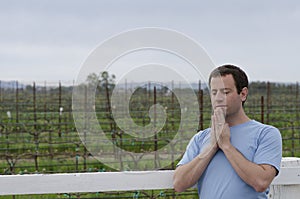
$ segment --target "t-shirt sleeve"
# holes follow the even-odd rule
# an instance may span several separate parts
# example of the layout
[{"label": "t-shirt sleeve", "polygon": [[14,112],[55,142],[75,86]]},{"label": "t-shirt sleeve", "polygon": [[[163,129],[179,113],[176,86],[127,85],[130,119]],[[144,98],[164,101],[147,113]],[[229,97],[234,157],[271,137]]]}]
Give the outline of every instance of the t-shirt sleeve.
[{"label": "t-shirt sleeve", "polygon": [[266,127],[268,128],[264,128],[258,140],[258,147],[255,154],[254,158],[254,162],[257,164],[267,164],[271,165],[277,169],[277,174],[279,173],[282,155],[282,140],[281,135],[278,129],[274,127],[270,126]]},{"label": "t-shirt sleeve", "polygon": [[189,163],[191,161],[198,155],[200,151],[201,143],[199,140],[201,140],[202,135],[203,136],[202,132],[203,131],[199,132],[193,136],[186,148],[186,150],[182,158],[177,165],[178,166]]}]

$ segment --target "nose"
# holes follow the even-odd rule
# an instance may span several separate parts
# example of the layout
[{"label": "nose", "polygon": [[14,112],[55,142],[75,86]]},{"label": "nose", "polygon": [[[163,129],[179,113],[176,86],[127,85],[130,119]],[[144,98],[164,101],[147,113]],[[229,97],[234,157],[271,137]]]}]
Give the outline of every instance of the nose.
[{"label": "nose", "polygon": [[224,100],[224,94],[221,92],[219,91],[216,93],[215,100],[219,102]]}]

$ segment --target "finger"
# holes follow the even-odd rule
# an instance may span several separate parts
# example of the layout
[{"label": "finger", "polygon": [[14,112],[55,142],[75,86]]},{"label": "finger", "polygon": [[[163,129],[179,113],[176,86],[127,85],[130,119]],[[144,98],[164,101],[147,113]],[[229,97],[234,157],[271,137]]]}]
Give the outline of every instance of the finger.
[{"label": "finger", "polygon": [[224,127],[224,131],[229,134],[230,134],[230,128],[227,122],[226,124],[225,122]]},{"label": "finger", "polygon": [[224,110],[222,108],[218,108],[216,111],[216,120],[218,124],[222,123],[223,125],[225,123]]},{"label": "finger", "polygon": [[212,131],[215,131],[215,115],[212,115],[211,118],[211,125]]},{"label": "finger", "polygon": [[215,118],[213,114],[211,117],[211,132],[213,135],[216,129],[215,122]]},{"label": "finger", "polygon": [[217,111],[215,117],[215,125],[217,130],[219,134],[221,133],[224,127],[225,119],[223,116],[223,113],[221,111]]},{"label": "finger", "polygon": [[215,116],[216,115],[212,115],[211,118],[211,143],[214,144],[212,145],[217,144],[216,133],[217,130],[216,127],[215,119],[216,121]]}]

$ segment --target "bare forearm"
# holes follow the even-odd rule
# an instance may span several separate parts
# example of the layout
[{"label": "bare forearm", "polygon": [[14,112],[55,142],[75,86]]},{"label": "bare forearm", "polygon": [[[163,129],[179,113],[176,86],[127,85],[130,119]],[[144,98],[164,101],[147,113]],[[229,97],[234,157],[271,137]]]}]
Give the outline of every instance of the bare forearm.
[{"label": "bare forearm", "polygon": [[194,185],[195,185],[205,170],[218,149],[215,147],[210,147],[205,149],[203,153],[200,154],[190,162],[184,165],[177,167],[174,173],[173,180],[174,187],[175,191],[180,192],[184,191]]},{"label": "bare forearm", "polygon": [[[230,163],[234,169],[244,182],[245,182],[254,188],[256,191],[261,192],[265,190],[270,184],[274,177],[276,173],[276,171],[274,168],[270,169],[265,169],[265,167],[261,165],[256,164],[246,159],[236,148],[231,145],[230,146],[224,147],[222,149]],[[267,165],[271,168],[273,166]]]}]

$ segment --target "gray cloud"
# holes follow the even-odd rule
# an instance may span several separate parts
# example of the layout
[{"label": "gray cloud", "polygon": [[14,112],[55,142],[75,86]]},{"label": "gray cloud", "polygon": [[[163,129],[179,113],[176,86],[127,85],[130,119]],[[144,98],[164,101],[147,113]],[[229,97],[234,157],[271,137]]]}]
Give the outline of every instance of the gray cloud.
[{"label": "gray cloud", "polygon": [[[0,66],[1,72],[0,79],[33,79],[38,78],[53,81],[60,79],[73,80],[83,61],[97,45],[113,35],[129,29],[146,26],[162,27],[177,30],[195,39],[206,49],[216,64],[220,64],[229,62],[239,64],[247,71],[253,80],[287,81],[299,81],[297,74],[297,69],[300,63],[297,54],[300,50],[300,4],[297,0],[289,1],[239,1],[235,0],[225,1],[190,1],[186,2],[178,1],[144,1],[132,0],[110,1],[106,0],[98,1],[73,1],[69,0],[61,1],[40,1],[36,0],[20,1],[0,1]],[[273,69],[282,67],[285,69],[284,74]],[[29,68],[33,72],[28,72]]]}]

